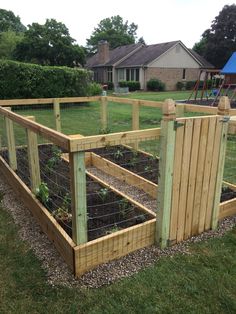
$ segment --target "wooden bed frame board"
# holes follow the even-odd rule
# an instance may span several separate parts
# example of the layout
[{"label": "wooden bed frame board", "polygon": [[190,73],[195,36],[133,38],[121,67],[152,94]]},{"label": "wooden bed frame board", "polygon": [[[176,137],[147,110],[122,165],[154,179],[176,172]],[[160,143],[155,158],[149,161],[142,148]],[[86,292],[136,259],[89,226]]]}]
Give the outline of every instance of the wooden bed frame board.
[{"label": "wooden bed frame board", "polygon": [[156,224],[156,218],[148,221],[137,225],[114,233],[103,237],[75,247],[75,275],[80,276],[89,270],[100,264],[119,258],[139,249],[149,246],[154,245],[154,239]]},{"label": "wooden bed frame board", "polygon": [[17,194],[23,201],[25,206],[29,209],[40,225],[42,230],[55,245],[55,246],[72,271],[74,271],[74,248],[76,245],[54,218],[48,211],[37,199],[34,195],[26,185],[15,173],[8,165],[0,155],[0,171]]},{"label": "wooden bed frame board", "polygon": [[92,166],[94,166],[99,169],[108,174],[115,177],[120,180],[126,183],[134,186],[144,191],[148,194],[154,199],[158,198],[157,197],[157,191],[158,185],[132,172],[112,162],[107,159],[100,156],[94,153],[91,153]]}]

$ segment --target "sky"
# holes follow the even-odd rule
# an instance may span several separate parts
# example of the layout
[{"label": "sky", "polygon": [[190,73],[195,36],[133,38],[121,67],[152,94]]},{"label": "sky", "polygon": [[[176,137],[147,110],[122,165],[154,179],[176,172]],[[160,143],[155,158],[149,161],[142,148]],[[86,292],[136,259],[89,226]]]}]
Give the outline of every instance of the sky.
[{"label": "sky", "polygon": [[71,36],[76,40],[79,45],[86,46],[86,39],[90,37],[94,29],[102,19],[117,15],[119,15],[130,24],[133,22],[138,25],[137,36],[144,38],[146,44],[154,44],[177,40],[181,40],[187,47],[191,48],[195,43],[199,41],[203,32],[210,27],[212,22],[226,4],[232,5],[234,1],[220,0],[136,0],[94,0],[85,0],[81,1],[77,0],[42,0],[38,1],[30,0],[1,0],[0,4],[0,8],[12,11],[21,18],[21,22],[26,26],[35,22],[42,24],[48,19],[52,18],[65,24],[69,30]]}]

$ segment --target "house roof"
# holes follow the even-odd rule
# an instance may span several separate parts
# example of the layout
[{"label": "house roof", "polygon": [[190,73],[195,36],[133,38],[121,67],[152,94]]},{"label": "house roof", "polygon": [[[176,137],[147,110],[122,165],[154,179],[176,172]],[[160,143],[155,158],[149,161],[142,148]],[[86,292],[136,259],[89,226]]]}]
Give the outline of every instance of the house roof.
[{"label": "house roof", "polygon": [[140,43],[136,44],[121,46],[109,51],[110,59],[104,64],[99,64],[98,53],[88,59],[86,66],[89,68],[103,66],[112,66],[116,65],[118,68],[129,67],[139,67],[147,65],[162,55],[170,49],[179,43],[185,48],[188,52],[199,64],[203,68],[214,68],[214,66],[208,62],[201,56],[197,53],[191,49],[188,49],[180,40],[176,41],[162,43],[151,45],[144,45]]},{"label": "house roof", "polygon": [[142,44],[140,43],[136,43],[138,44],[133,44],[121,46],[118,47],[109,51],[109,55],[110,59],[104,64],[99,64],[99,62],[98,53],[97,53],[93,56],[87,60],[86,67],[91,68],[97,66],[111,66],[115,64],[117,62],[121,60],[126,56],[137,49],[142,47]]},{"label": "house roof", "polygon": [[214,66],[210,63],[203,57],[197,53],[197,52],[193,50],[188,48],[188,49],[193,56],[199,61],[202,67],[207,69],[214,68]]},{"label": "house roof", "polygon": [[176,45],[179,41],[175,41],[171,42],[168,42],[159,44],[151,45],[147,45],[143,47],[134,54],[119,64],[119,67],[123,67],[140,66],[146,65],[160,56],[172,47]]},{"label": "house roof", "polygon": [[236,74],[236,52],[234,52],[225,65],[221,71],[221,74]]}]

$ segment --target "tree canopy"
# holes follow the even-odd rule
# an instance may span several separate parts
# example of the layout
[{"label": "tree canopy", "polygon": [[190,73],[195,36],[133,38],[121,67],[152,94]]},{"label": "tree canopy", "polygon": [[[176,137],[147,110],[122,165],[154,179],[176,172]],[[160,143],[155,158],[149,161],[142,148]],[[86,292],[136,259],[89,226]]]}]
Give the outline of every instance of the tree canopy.
[{"label": "tree canopy", "polygon": [[95,53],[97,50],[99,41],[104,40],[108,41],[111,49],[115,48],[119,46],[124,45],[135,43],[136,37],[136,32],[138,27],[135,23],[128,24],[128,21],[123,22],[123,18],[117,15],[110,18],[106,18],[100,21],[98,25],[94,30],[91,36],[87,41],[87,48],[90,53]]},{"label": "tree canopy", "polygon": [[58,22],[54,19],[47,19],[45,24],[43,25],[36,23],[29,25],[26,31],[23,39],[16,47],[14,55],[17,60],[41,64],[41,65],[64,66],[70,66],[70,67],[81,64],[83,65],[85,61],[85,52],[84,48],[74,44],[75,40],[70,36],[68,28],[62,23]]},{"label": "tree canopy", "polygon": [[2,32],[13,31],[17,33],[24,32],[26,29],[26,27],[21,23],[20,18],[19,16],[15,16],[15,14],[11,11],[0,9],[0,33]]},{"label": "tree canopy", "polygon": [[211,28],[207,29],[202,35],[200,42],[196,43],[193,48],[197,52],[206,58],[210,62],[218,68],[222,68],[225,64],[234,51],[236,51],[236,4],[230,5],[225,5],[220,12],[218,16],[216,16],[211,25]]}]

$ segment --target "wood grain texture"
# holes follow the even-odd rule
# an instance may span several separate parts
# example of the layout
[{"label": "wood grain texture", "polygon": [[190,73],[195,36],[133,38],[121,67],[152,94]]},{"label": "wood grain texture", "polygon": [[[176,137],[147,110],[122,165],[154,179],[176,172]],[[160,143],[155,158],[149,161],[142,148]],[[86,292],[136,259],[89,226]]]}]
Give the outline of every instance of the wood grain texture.
[{"label": "wood grain texture", "polygon": [[3,159],[4,158],[0,157],[0,173],[4,176],[15,192],[23,202],[25,206],[29,209],[41,227],[42,230],[54,244],[57,249],[63,258],[70,268],[74,271],[74,253],[73,249],[76,245],[63,229],[49,213],[47,209],[39,202],[29,189],[19,177],[12,170]]},{"label": "wood grain texture", "polygon": [[151,220],[143,223],[114,233],[103,237],[96,240],[91,241],[83,245],[75,247],[75,275],[80,276],[87,271],[94,267],[98,265],[121,257],[136,250],[149,246],[154,244],[154,236],[155,232],[156,218]]}]

